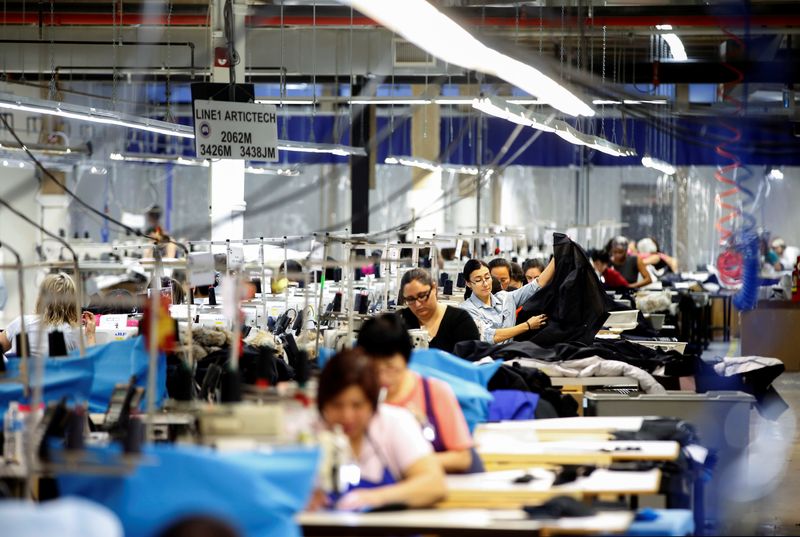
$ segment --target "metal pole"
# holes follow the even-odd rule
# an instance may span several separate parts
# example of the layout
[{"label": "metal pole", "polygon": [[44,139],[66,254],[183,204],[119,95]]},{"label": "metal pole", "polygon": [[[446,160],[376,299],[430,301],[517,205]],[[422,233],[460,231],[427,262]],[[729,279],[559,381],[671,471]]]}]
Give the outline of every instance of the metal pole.
[{"label": "metal pole", "polygon": [[289,307],[289,301],[288,268],[288,250],[287,237],[284,237],[283,243],[284,249],[284,275],[287,280],[287,284],[284,290],[285,302],[285,307],[284,312],[288,311]]},{"label": "metal pole", "polygon": [[149,352],[147,386],[146,393],[146,411],[147,415],[146,430],[146,438],[150,441],[154,440],[153,432],[154,422],[157,375],[158,348],[157,331],[158,322],[157,317],[160,309],[161,281],[159,275],[161,271],[161,254],[157,244],[154,248],[155,271],[151,288],[150,305],[151,309],[149,323],[149,343],[148,348]]},{"label": "metal pole", "polygon": [[260,243],[259,255],[261,266],[261,293],[263,317],[263,329],[266,329],[268,325],[267,320],[268,310],[267,303],[266,280],[265,257],[264,246],[264,238],[261,236]]}]

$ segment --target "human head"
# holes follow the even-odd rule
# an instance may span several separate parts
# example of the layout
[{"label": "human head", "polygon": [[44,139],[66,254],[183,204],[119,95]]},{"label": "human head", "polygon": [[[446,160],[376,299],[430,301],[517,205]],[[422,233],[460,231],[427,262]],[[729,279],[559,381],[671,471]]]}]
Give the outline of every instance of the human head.
[{"label": "human head", "polygon": [[[427,320],[435,313],[438,305],[437,292],[437,287],[427,270],[419,268],[415,268],[406,272],[401,279],[400,292],[398,303],[407,305],[413,314],[422,320]],[[411,300],[412,296],[415,300]]]},{"label": "human head", "polygon": [[487,300],[492,290],[492,280],[489,267],[484,261],[476,259],[471,259],[466,262],[462,273],[466,283],[467,291],[465,298],[474,293],[482,300]]},{"label": "human head", "polygon": [[637,247],[637,251],[641,253],[653,255],[652,254],[658,253],[658,247],[654,240],[648,237],[638,240]]},{"label": "human head", "polygon": [[776,237],[771,244],[772,248],[777,255],[781,256],[785,250],[786,246],[785,242],[781,237]]},{"label": "human head", "polygon": [[290,259],[280,264],[277,277],[279,278],[283,278],[285,273],[289,282],[299,282],[304,281],[303,270],[302,266],[298,261]]},{"label": "human head", "polygon": [[503,291],[507,288],[511,280],[511,265],[508,260],[501,258],[496,258],[489,262],[489,267],[491,275],[499,280]]},{"label": "human head", "polygon": [[35,307],[35,313],[41,317],[44,324],[53,326],[63,324],[78,325],[80,314],[77,303],[77,289],[71,277],[64,273],[48,274],[41,283]]},{"label": "human head", "polygon": [[357,345],[370,359],[374,360],[381,386],[387,388],[390,396],[399,389],[410,360],[413,345],[406,326],[401,316],[394,313],[385,313],[364,322],[358,336]]},{"label": "human head", "polygon": [[610,263],[610,258],[608,253],[603,250],[597,249],[590,251],[590,256],[592,260],[593,265],[598,274],[602,274],[609,267]]},{"label": "human head", "polygon": [[624,263],[627,257],[629,243],[628,239],[622,236],[618,236],[611,241],[609,254],[611,258],[612,262],[619,264]]},{"label": "human head", "polygon": [[161,207],[157,204],[153,204],[147,209],[145,213],[146,221],[146,227],[150,228],[154,228],[158,227],[162,215],[162,211]]},{"label": "human head", "polygon": [[528,259],[523,263],[522,267],[527,283],[529,283],[539,276],[544,271],[545,267],[544,263],[538,259]]},{"label": "human head", "polygon": [[515,262],[511,262],[511,282],[508,288],[509,290],[516,289],[521,287],[527,283],[521,266]]},{"label": "human head", "polygon": [[371,418],[377,410],[380,391],[380,385],[375,365],[361,349],[350,349],[338,353],[327,362],[320,375],[317,396],[317,408],[324,421],[331,426],[339,425],[350,438],[360,438],[365,434]]}]

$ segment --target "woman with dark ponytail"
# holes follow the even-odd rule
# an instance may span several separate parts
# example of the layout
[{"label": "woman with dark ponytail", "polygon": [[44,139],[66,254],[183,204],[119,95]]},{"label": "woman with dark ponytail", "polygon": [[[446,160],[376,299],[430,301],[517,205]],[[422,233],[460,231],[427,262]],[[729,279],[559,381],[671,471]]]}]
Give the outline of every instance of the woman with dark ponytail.
[{"label": "woman with dark ponytail", "polygon": [[550,262],[540,276],[524,286],[511,292],[503,291],[492,295],[492,279],[488,265],[483,260],[471,259],[464,265],[463,274],[467,289],[461,308],[470,314],[480,328],[482,340],[491,343],[500,343],[511,339],[527,331],[544,327],[547,319],[545,315],[534,316],[523,323],[516,324],[516,308],[524,303],[543,287],[549,284],[553,277],[555,269],[554,260]]}]

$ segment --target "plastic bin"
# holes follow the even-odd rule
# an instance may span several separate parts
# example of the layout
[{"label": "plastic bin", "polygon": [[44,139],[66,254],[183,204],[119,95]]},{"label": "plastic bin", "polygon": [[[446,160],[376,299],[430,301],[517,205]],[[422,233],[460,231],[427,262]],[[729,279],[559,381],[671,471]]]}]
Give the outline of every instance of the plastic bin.
[{"label": "plastic bin", "polygon": [[721,476],[731,474],[728,470],[734,464],[743,462],[750,440],[750,425],[751,411],[755,401],[753,396],[739,391],[720,391],[703,393],[671,392],[664,394],[647,394],[635,393],[628,395],[605,393],[594,393],[590,391],[584,394],[584,416],[655,416],[680,418],[694,425],[703,446],[716,451],[718,460],[710,481],[705,488],[705,507],[706,521],[716,527],[727,518],[722,499],[723,487],[731,485],[722,482]]},{"label": "plastic bin", "polygon": [[625,330],[635,328],[637,325],[637,321],[639,310],[627,310],[625,311],[620,311],[610,312],[608,317],[605,322],[604,326],[611,329],[621,329]]}]

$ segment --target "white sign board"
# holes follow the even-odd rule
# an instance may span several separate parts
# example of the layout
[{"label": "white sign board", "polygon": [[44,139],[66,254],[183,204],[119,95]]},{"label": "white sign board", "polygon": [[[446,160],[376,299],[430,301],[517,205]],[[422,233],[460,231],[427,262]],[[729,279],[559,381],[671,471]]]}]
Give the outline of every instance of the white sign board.
[{"label": "white sign board", "polygon": [[206,286],[214,284],[215,276],[215,271],[214,258],[212,252],[190,252],[187,262],[190,274],[190,285],[194,287],[199,286]]},{"label": "white sign board", "polygon": [[104,329],[118,330],[127,327],[128,315],[124,314],[107,314],[105,315],[101,315],[99,321],[99,328]]},{"label": "white sign board", "polygon": [[277,115],[275,106],[247,103],[201,100],[194,100],[194,109],[195,150],[198,158],[217,159],[238,159],[264,161],[278,161],[277,136]]}]

